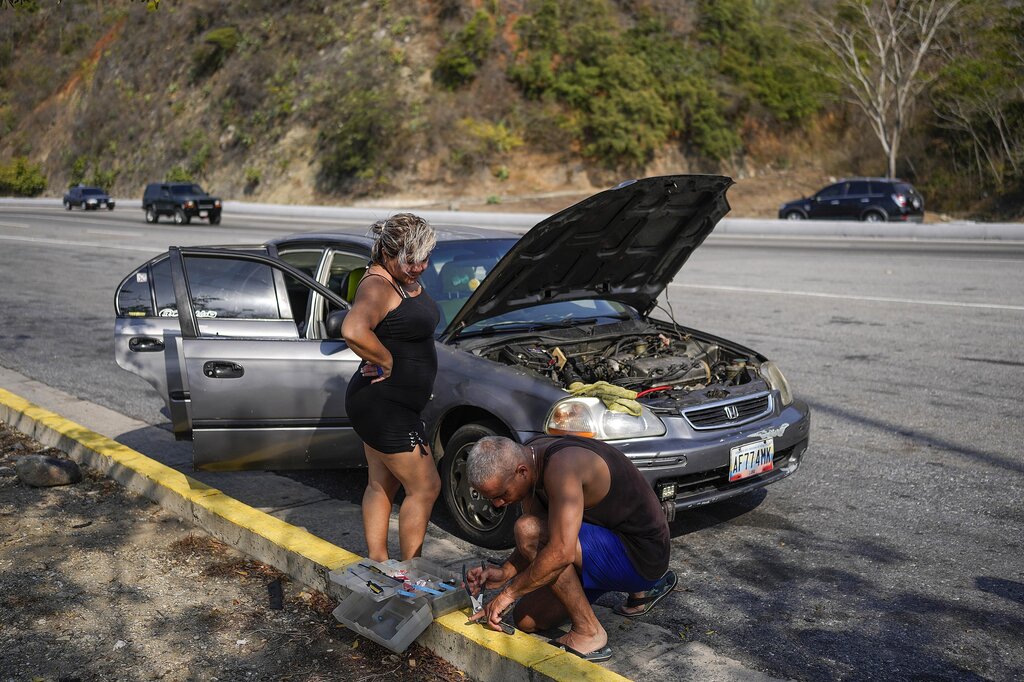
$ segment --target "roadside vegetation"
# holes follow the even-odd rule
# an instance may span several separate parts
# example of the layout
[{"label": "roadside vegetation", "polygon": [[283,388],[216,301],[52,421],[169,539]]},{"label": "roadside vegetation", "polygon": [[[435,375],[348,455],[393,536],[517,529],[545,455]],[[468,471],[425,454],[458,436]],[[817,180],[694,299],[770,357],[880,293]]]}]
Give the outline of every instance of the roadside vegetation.
[{"label": "roadside vegetation", "polygon": [[[829,176],[894,174],[915,182],[933,210],[983,217],[1021,218],[1024,210],[1024,3],[975,0],[828,1],[812,5],[796,0],[641,0],[625,3],[608,0],[377,0],[361,3],[315,0],[212,3],[188,0],[178,3],[7,2],[0,11],[0,170],[20,164],[17,186],[0,185],[0,193],[58,193],[74,181],[101,184],[122,195],[137,195],[146,181],[192,178],[222,193],[268,200],[343,201],[364,197],[451,195],[473,188],[485,197],[528,187],[558,189],[556,178],[584,175],[596,186],[655,172],[726,172],[738,178],[800,172]],[[891,65],[914,65],[895,74]]]}]

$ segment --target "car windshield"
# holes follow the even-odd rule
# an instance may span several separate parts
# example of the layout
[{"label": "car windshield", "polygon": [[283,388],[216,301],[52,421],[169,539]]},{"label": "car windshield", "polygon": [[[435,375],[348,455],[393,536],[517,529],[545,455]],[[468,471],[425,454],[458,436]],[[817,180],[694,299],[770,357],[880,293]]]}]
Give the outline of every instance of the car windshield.
[{"label": "car windshield", "polygon": [[172,193],[181,195],[192,194],[204,194],[204,192],[200,186],[196,184],[190,185],[172,185],[171,188]]},{"label": "car windshield", "polygon": [[102,190],[94,188],[86,188],[82,190],[82,194],[86,196],[100,196],[106,194]]},{"label": "car windshield", "polygon": [[[436,331],[441,332],[454,317],[494,266],[516,242],[516,239],[481,239],[439,242],[430,256],[430,265],[420,278],[429,295],[438,303],[442,316]],[[461,334],[561,327],[594,322],[600,319],[614,320],[633,316],[632,309],[616,302],[600,299],[588,299],[576,301],[540,304],[482,320],[467,326]]]}]

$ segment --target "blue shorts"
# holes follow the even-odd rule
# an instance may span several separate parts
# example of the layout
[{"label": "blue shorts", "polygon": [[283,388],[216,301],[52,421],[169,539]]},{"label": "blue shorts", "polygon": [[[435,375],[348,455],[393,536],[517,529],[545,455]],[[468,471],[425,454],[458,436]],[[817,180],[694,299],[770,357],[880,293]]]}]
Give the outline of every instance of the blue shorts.
[{"label": "blue shorts", "polygon": [[581,582],[589,602],[592,603],[605,593],[610,591],[634,593],[647,591],[655,586],[659,580],[649,580],[639,575],[629,558],[621,539],[608,529],[583,522],[579,534],[583,562]]}]

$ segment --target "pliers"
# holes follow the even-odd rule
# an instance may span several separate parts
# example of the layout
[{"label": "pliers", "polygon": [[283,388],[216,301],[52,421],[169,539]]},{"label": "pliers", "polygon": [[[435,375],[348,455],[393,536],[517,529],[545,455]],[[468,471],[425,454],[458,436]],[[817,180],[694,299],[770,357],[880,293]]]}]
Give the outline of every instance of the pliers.
[{"label": "pliers", "polygon": [[[483,592],[482,587],[479,595],[474,596],[471,592],[468,582],[466,564],[462,564],[462,573],[463,585],[470,600],[472,615],[475,615],[483,610]],[[502,620],[499,624],[503,632],[510,635],[515,634],[515,626]],[[501,615],[503,619],[512,612],[511,604]],[[469,620],[466,625],[477,623],[484,625],[483,621],[475,621]],[[480,566],[482,572],[486,570],[484,561],[481,559]]]}]

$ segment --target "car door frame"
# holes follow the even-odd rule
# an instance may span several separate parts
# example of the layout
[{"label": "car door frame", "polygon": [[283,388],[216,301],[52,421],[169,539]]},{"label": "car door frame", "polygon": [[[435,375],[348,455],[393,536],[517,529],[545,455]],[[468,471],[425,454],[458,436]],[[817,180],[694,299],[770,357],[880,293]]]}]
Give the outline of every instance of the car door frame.
[{"label": "car door frame", "polygon": [[[285,272],[313,290],[310,299],[317,295],[341,309],[348,310],[349,304],[304,272],[273,256],[207,247],[172,247],[168,250],[180,329],[181,382],[190,398],[189,418],[193,444],[194,468],[207,470],[290,469],[343,467],[364,464],[361,444],[346,417],[329,416],[322,407],[305,419],[285,418],[278,421],[258,413],[251,419],[223,418],[231,409],[212,409],[234,390],[223,379],[208,372],[211,363],[219,367],[230,366],[239,356],[245,356],[250,375],[265,369],[259,355],[272,344],[291,344],[288,363],[296,372],[276,388],[278,402],[308,405],[317,398],[304,392],[303,376],[319,376],[339,389],[333,392],[335,401],[344,397],[343,384],[354,371],[360,360],[342,339],[310,339],[296,333],[295,338],[222,336],[218,334],[204,334],[202,324],[193,307],[185,258],[189,257],[230,259],[268,265],[272,270],[279,309],[292,312],[284,282]],[[251,384],[239,384],[238,391],[242,396]],[[341,370],[330,374],[320,374],[323,367]],[[277,364],[281,363],[280,354],[268,352]],[[267,376],[262,376],[256,381],[267,384]],[[207,395],[207,386],[215,386],[215,391]]]}]

